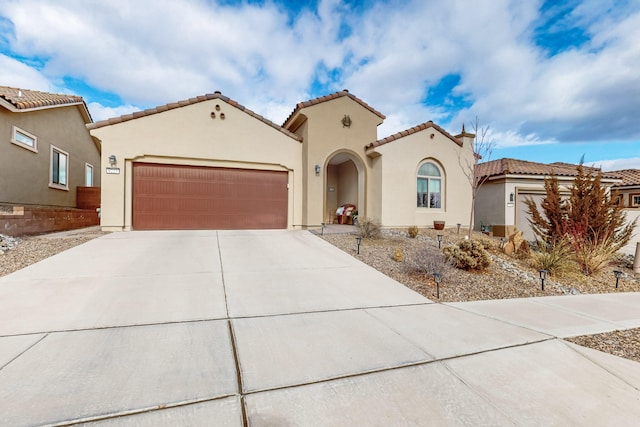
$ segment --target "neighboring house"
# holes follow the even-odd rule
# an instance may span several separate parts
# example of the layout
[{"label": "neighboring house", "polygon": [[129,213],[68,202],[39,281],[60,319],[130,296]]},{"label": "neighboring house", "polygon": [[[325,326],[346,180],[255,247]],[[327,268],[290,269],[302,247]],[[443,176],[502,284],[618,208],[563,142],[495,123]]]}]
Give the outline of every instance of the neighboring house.
[{"label": "neighboring house", "polygon": [[[559,163],[545,164],[506,158],[478,164],[476,170],[476,175],[484,180],[477,193],[475,208],[475,223],[477,230],[482,228],[493,232],[494,236],[502,237],[509,236],[515,229],[523,231],[526,240],[535,240],[535,236],[530,226],[528,210],[524,202],[527,199],[532,199],[539,205],[545,194],[544,185],[544,179],[550,177],[553,173],[557,177],[560,185],[561,192],[568,195],[568,189],[577,175],[577,164]],[[603,172],[602,177],[602,183],[606,186],[610,187],[621,182],[618,172]],[[600,170],[584,166],[586,171],[597,172]]]},{"label": "neighboring house", "polygon": [[620,177],[622,181],[614,185],[613,189],[618,191],[618,192],[623,199],[626,208],[640,209],[640,169],[628,169],[626,170],[621,170],[609,172],[610,174],[614,174]]},{"label": "neighboring house", "polygon": [[623,250],[628,253],[634,254],[636,249],[636,244],[640,242],[640,169],[629,169],[609,172],[612,174],[618,175],[623,181],[612,186],[622,198],[626,208],[626,216],[628,221],[632,221],[636,219],[636,223],[635,234],[629,243]]},{"label": "neighboring house", "polygon": [[377,127],[386,117],[345,90],[298,104],[282,126],[273,123],[218,92],[89,125],[92,136],[103,146],[102,173],[102,226],[104,230],[164,229],[307,228],[334,221],[336,209],[343,204],[355,205],[360,218],[372,218],[387,226],[432,226],[434,220],[445,220],[449,226],[468,221],[471,199],[471,187],[460,165],[473,160],[473,135],[464,133],[454,137],[433,123],[428,122],[383,139],[377,140]]},{"label": "neighboring house", "polygon": [[[100,162],[100,147],[91,137],[86,127],[92,121],[86,105],[81,97],[0,86],[0,203],[2,212],[0,233],[9,232],[16,234],[43,232],[67,227],[61,223],[51,227],[30,225],[27,229],[22,229],[19,216],[29,217],[23,212],[33,206],[61,209],[77,207],[76,187],[99,186],[101,178],[98,169]],[[55,222],[52,215],[42,221]],[[29,223],[37,221],[28,219]],[[68,224],[72,229],[74,224]]]}]

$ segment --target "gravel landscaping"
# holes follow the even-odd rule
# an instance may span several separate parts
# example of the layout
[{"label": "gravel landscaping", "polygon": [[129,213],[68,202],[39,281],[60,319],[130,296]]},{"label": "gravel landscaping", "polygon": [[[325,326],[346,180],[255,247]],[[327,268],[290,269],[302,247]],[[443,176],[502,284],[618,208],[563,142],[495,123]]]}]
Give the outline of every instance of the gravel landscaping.
[{"label": "gravel landscaping", "polygon": [[89,241],[107,233],[100,231],[98,227],[89,228],[60,233],[56,233],[38,236],[29,236],[16,238],[0,234],[0,277],[6,275],[23,268],[61,252]]},{"label": "gravel landscaping", "polygon": [[[458,302],[480,300],[601,293],[626,292],[640,292],[640,275],[634,274],[631,268],[633,260],[631,256],[621,256],[614,264],[598,274],[588,277],[576,271],[560,277],[548,277],[543,292],[537,270],[529,265],[528,259],[514,258],[504,254],[500,248],[500,239],[493,238],[492,264],[485,272],[469,272],[451,267],[445,260],[436,238],[437,234],[443,234],[442,248],[456,243],[464,239],[465,231],[461,230],[459,235],[454,228],[438,231],[431,229],[422,229],[416,238],[409,237],[406,230],[383,230],[382,236],[377,239],[363,239],[358,253],[354,234],[325,234],[322,238],[344,251],[433,301],[446,302]],[[569,340],[578,344],[634,360],[640,361],[640,329],[588,336],[576,337]],[[442,274],[438,300],[436,284],[432,274],[434,270]],[[624,275],[620,280],[616,290],[613,270],[621,270]],[[475,237],[490,239],[478,233]]]},{"label": "gravel landscaping", "polygon": [[[640,275],[634,275],[631,269],[632,260],[630,256],[622,257],[614,265],[598,275],[587,277],[578,273],[548,279],[545,284],[545,291],[541,290],[537,271],[524,260],[510,257],[501,253],[498,240],[494,239],[495,247],[491,252],[492,264],[486,272],[474,273],[453,268],[445,262],[436,240],[436,234],[443,234],[442,247],[463,240],[464,230],[458,235],[455,230],[447,229],[440,231],[424,228],[416,238],[410,238],[404,230],[385,230],[380,239],[363,239],[360,249],[360,254],[356,254],[356,243],[354,234],[327,234],[321,237],[339,248],[417,292],[434,301],[449,302],[587,293],[622,292],[640,292]],[[96,227],[63,233],[17,238],[0,235],[0,277],[105,234]],[[640,362],[640,328],[588,336],[567,339],[577,344]],[[435,282],[431,273],[435,269],[443,275],[438,300]],[[614,268],[624,272],[624,276],[615,289]]]}]

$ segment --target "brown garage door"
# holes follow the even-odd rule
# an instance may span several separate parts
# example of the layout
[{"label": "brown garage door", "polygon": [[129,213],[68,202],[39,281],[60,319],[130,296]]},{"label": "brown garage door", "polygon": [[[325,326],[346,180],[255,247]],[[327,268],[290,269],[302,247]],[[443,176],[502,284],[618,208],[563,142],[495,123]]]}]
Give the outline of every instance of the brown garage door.
[{"label": "brown garage door", "polygon": [[288,177],[287,172],[203,167],[141,163],[133,163],[133,228],[140,230],[183,229],[282,229],[287,227],[287,187]]}]

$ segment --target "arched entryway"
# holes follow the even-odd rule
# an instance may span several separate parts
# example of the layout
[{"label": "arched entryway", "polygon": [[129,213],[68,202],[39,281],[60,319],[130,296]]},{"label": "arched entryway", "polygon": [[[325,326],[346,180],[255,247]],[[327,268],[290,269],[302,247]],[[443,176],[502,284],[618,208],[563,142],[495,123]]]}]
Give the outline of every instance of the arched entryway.
[{"label": "arched entryway", "polygon": [[[355,205],[359,215],[362,219],[364,212],[365,205],[364,190],[365,175],[363,164],[356,155],[348,151],[339,151],[330,156],[325,166],[326,173],[324,206],[326,214],[327,220],[330,223],[334,221],[337,208],[343,205],[350,204]],[[350,218],[348,223],[351,223]]]}]

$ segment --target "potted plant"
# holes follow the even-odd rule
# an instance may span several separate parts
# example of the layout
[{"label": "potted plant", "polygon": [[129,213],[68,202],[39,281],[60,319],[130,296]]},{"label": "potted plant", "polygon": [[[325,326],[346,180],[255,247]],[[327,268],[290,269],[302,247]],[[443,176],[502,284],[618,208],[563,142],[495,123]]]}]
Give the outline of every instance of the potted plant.
[{"label": "potted plant", "polygon": [[445,221],[435,221],[435,220],[433,221],[434,229],[439,230],[443,230],[445,226]]},{"label": "potted plant", "polygon": [[355,209],[351,215],[353,225],[357,225],[358,217],[358,211],[356,210]]}]

